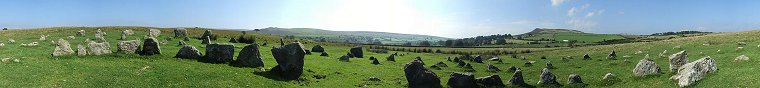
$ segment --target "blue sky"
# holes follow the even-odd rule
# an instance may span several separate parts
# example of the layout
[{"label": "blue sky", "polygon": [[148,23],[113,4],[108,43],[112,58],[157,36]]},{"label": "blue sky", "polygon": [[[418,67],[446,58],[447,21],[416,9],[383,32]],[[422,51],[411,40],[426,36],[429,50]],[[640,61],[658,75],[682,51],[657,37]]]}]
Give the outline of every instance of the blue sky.
[{"label": "blue sky", "polygon": [[604,33],[647,34],[668,31],[693,30],[727,32],[760,29],[760,1],[754,0],[593,0],[3,0],[0,4],[0,27],[17,28],[33,28],[63,26],[142,26],[165,27],[197,27],[243,29],[251,29],[269,27],[302,28],[316,28],[343,31],[374,31],[431,35],[457,38],[497,34],[518,34],[530,31],[535,28],[562,28],[573,29],[595,33]]}]

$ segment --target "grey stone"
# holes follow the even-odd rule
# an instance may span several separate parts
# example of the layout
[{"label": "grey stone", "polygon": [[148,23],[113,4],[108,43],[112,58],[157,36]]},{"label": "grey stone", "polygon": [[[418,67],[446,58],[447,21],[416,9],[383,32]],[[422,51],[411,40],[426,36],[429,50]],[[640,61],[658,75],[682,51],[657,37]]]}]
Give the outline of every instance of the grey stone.
[{"label": "grey stone", "polygon": [[372,62],[372,64],[377,65],[381,64],[380,63],[377,59],[373,59]]},{"label": "grey stone", "polygon": [[349,59],[350,57],[346,55],[342,55],[344,56],[339,57],[339,61],[347,62],[351,61]]},{"label": "grey stone", "polygon": [[350,49],[350,53],[354,56],[353,57],[363,58],[364,54],[363,56],[363,51],[361,46],[356,46],[358,47],[354,47]]},{"label": "grey stone", "polygon": [[687,53],[684,51],[680,51],[680,52],[673,54],[669,56],[669,64],[670,70],[668,70],[672,73],[674,73],[678,71],[679,67],[687,63],[688,63]]},{"label": "grey stone", "polygon": [[713,73],[717,71],[717,66],[715,62],[715,60],[708,56],[703,58],[702,58],[695,61],[683,65],[678,69],[678,73],[670,78],[677,81],[677,85],[681,87],[686,87],[690,86],[694,84],[698,81],[702,79],[709,73]]},{"label": "grey stone", "polygon": [[81,45],[77,45],[77,55],[79,56],[83,56],[87,55],[87,48],[85,46]]},{"label": "grey stone", "polygon": [[174,37],[186,37],[187,35],[187,30],[183,28],[178,28],[174,30]]},{"label": "grey stone", "polygon": [[67,41],[63,39],[58,39],[57,43],[56,41],[56,46],[52,54],[52,56],[61,56],[73,54],[74,52]]},{"label": "grey stone", "polygon": [[208,37],[203,37],[202,39],[202,43],[200,44],[210,44],[210,38]]},{"label": "grey stone", "polygon": [[561,85],[556,81],[556,77],[552,74],[548,68],[544,68],[542,71],[540,78],[540,79],[537,84],[540,85],[545,85],[552,86]]},{"label": "grey stone", "polygon": [[370,77],[369,76],[368,81],[381,81],[381,79],[377,77]]},{"label": "grey stone", "polygon": [[88,55],[98,55],[109,54],[113,52],[111,50],[108,42],[105,42],[97,43],[93,41],[90,41],[88,44],[88,49],[87,51]]},{"label": "grey stone", "polygon": [[504,87],[504,84],[499,76],[500,75],[492,75],[490,76],[483,77],[477,78],[475,79],[478,81],[475,81],[479,84],[480,84],[485,87],[492,88],[499,88]]},{"label": "grey stone", "polygon": [[272,68],[271,73],[276,74],[285,79],[290,80],[294,80],[299,78],[303,71],[304,61],[305,51],[303,45],[299,42],[294,42],[287,45],[282,46],[271,49],[272,54],[278,64],[274,67]]},{"label": "grey stone", "polygon": [[312,49],[311,48],[312,52],[324,52],[324,48],[320,45],[315,45]]},{"label": "grey stone", "polygon": [[611,51],[608,55],[607,59],[615,60],[617,56],[615,51]]},{"label": "grey stone", "polygon": [[152,37],[150,37],[146,38],[143,42],[142,49],[141,47],[140,55],[152,55],[161,54],[161,51],[160,46],[156,39]]},{"label": "grey stone", "polygon": [[644,59],[640,60],[639,62],[633,70],[634,76],[638,76],[638,77],[642,76],[651,75],[656,75],[661,73],[661,70],[659,66],[655,62],[650,59],[648,54],[647,54]]},{"label": "grey stone", "polygon": [[497,71],[502,71],[500,69],[495,66],[491,64],[488,64],[487,66],[487,70],[490,71],[494,72]]},{"label": "grey stone", "polygon": [[326,52],[323,52],[319,55],[322,56],[328,56],[330,55]]},{"label": "grey stone", "polygon": [[581,76],[577,74],[571,74],[570,76],[569,74],[568,80],[568,84],[583,84]]},{"label": "grey stone", "polygon": [[475,76],[471,73],[451,72],[450,77],[447,83],[448,87],[453,88],[475,88],[477,87],[476,80],[474,77]]},{"label": "grey stone", "polygon": [[616,75],[615,75],[611,73],[606,73],[608,74],[605,74],[602,80],[602,83],[607,86],[612,85],[618,82],[619,81],[621,80],[617,78]]},{"label": "grey stone", "polygon": [[245,46],[239,53],[237,59],[232,63],[231,64],[232,66],[241,67],[251,67],[249,68],[263,67],[264,65],[263,60],[262,62],[261,56],[259,50],[258,44],[252,44]]},{"label": "grey stone", "polygon": [[191,45],[184,45],[178,52],[174,57],[174,58],[191,59],[196,59],[194,60],[202,59],[202,55],[199,50],[195,47]]},{"label": "grey stone", "polygon": [[121,41],[117,43],[117,52],[131,54],[135,53],[139,50],[140,46],[140,41],[136,40],[132,40],[128,41]]},{"label": "grey stone", "polygon": [[443,87],[440,84],[440,80],[436,74],[432,71],[428,69],[425,68],[421,61],[415,60],[406,64],[405,63],[404,69],[405,75],[408,82],[408,87],[411,88],[439,88]]},{"label": "grey stone", "polygon": [[198,60],[202,62],[213,63],[228,63],[232,61],[233,61],[233,56],[235,49],[234,50],[234,45],[230,44],[209,44],[207,45],[206,46],[206,50],[205,54],[206,54],[203,58]]},{"label": "grey stone", "polygon": [[522,75],[522,71],[520,70],[516,70],[513,74],[511,79],[508,81],[510,85],[521,87],[529,87],[530,85],[526,83],[525,83],[524,79]]},{"label": "grey stone", "polygon": [[391,55],[387,57],[386,60],[387,61],[395,61],[395,55]]},{"label": "grey stone", "polygon": [[161,33],[161,31],[157,29],[149,29],[149,37],[159,37]]}]

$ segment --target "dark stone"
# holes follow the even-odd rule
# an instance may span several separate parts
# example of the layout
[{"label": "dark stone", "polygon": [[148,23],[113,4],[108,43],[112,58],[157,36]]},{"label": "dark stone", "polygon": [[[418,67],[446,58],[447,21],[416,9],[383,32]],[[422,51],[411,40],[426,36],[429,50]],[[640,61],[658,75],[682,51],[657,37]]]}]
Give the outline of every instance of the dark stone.
[{"label": "dark stone", "polygon": [[555,87],[561,85],[561,84],[556,81],[556,77],[550,72],[548,68],[544,68],[542,71],[540,78],[540,81],[539,79],[538,84],[544,86]]},{"label": "dark stone", "polygon": [[197,60],[202,58],[202,55],[199,50],[197,50],[194,46],[188,45],[184,45],[178,52],[174,57],[175,58],[192,59],[193,59]]},{"label": "dark stone", "polygon": [[616,52],[615,51],[611,51],[608,55],[607,59],[615,60],[616,58]]},{"label": "dark stone", "polygon": [[305,52],[303,47],[301,43],[299,42],[293,42],[293,43],[286,45],[278,47],[274,47],[271,51],[273,56],[278,64],[279,65],[274,66],[270,72],[271,72],[278,75],[283,78],[289,80],[293,80],[298,79],[303,72],[304,60]]},{"label": "dark stone", "polygon": [[202,62],[213,63],[227,63],[233,61],[234,47],[234,45],[230,44],[209,44],[207,45],[206,46],[206,54],[203,59],[198,60]]},{"label": "dark stone", "polygon": [[312,54],[310,50],[303,50],[305,51],[307,55],[311,55]]},{"label": "dark stone", "polygon": [[311,48],[312,52],[324,52],[324,48],[320,45],[315,45],[312,49]]},{"label": "dark stone", "polygon": [[458,63],[458,67],[464,67],[467,63],[463,61],[459,61]]},{"label": "dark stone", "polygon": [[453,61],[456,62],[460,62],[462,60],[457,57],[455,57]]},{"label": "dark stone", "polygon": [[370,77],[369,76],[368,81],[381,81],[381,79],[377,77]]},{"label": "dark stone", "polygon": [[580,75],[576,74],[571,74],[568,79],[568,84],[583,84],[582,80]]},{"label": "dark stone", "polygon": [[524,79],[522,75],[522,71],[520,70],[516,70],[513,74],[511,79],[509,80],[509,84],[513,86],[521,87],[525,88],[526,87],[531,87],[531,85],[530,85],[526,83],[525,83]]},{"label": "dark stone", "polygon": [[425,64],[423,60],[422,61],[421,57],[418,56],[414,59],[419,61],[424,65]]},{"label": "dark stone", "polygon": [[441,68],[436,65],[431,65],[430,68],[436,70],[441,70]]},{"label": "dark stone", "polygon": [[210,44],[210,38],[208,37],[203,37],[202,40],[202,44]]},{"label": "dark stone", "polygon": [[473,74],[469,73],[452,72],[454,73],[450,74],[450,78],[447,83],[448,87],[453,88],[476,88],[477,86],[476,81]]},{"label": "dark stone", "polygon": [[200,37],[205,38],[209,38],[210,40],[210,38],[213,34],[211,30],[206,30],[202,36]]},{"label": "dark stone", "polygon": [[415,60],[406,64],[405,63],[404,69],[405,75],[408,82],[408,87],[411,88],[439,88],[443,87],[440,84],[440,80],[434,72],[430,70],[425,68],[421,61]]},{"label": "dark stone", "polygon": [[499,76],[500,75],[490,75],[492,76],[481,77],[476,79],[476,82],[481,85],[485,87],[492,88],[500,88],[504,87],[504,84]]},{"label": "dark stone", "polygon": [[349,62],[349,56],[345,55],[344,55],[340,57],[339,56],[339,61],[348,62]]},{"label": "dark stone", "polygon": [[490,71],[494,72],[497,71],[502,71],[500,69],[495,66],[491,64],[488,64],[487,66],[487,70]]},{"label": "dark stone", "polygon": [[244,47],[239,53],[237,59],[230,65],[237,67],[252,67],[250,68],[262,67],[264,66],[264,62],[263,64],[261,57],[259,50],[258,44],[252,44]]},{"label": "dark stone", "polygon": [[544,68],[554,69],[555,68],[551,62],[552,61],[548,61],[546,64],[546,67]]},{"label": "dark stone", "polygon": [[447,61],[451,62],[452,61],[453,61],[450,56],[449,58],[448,56]]},{"label": "dark stone", "polygon": [[373,56],[372,56],[368,59],[373,60],[378,59],[376,58]]},{"label": "dark stone", "polygon": [[474,58],[473,61],[479,63],[483,63],[482,57],[480,56],[478,56]]},{"label": "dark stone", "polygon": [[152,37],[149,37],[144,40],[142,48],[140,52],[140,55],[148,56],[149,55],[161,54],[160,46],[159,45],[156,39]]},{"label": "dark stone", "polygon": [[233,37],[231,38],[230,39],[228,42],[233,43],[238,43],[238,41]]},{"label": "dark stone", "polygon": [[183,41],[179,41],[178,44],[178,46],[188,45]]},{"label": "dark stone", "polygon": [[175,39],[177,37],[183,37],[187,36],[187,30],[180,28],[178,28],[174,30],[174,33],[175,37],[174,35]]},{"label": "dark stone", "polygon": [[190,41],[189,37],[187,36],[185,36],[183,40],[184,41]]},{"label": "dark stone", "polygon": [[372,64],[377,65],[381,64],[380,63],[377,59],[373,59],[372,62]]},{"label": "dark stone", "polygon": [[395,61],[395,55],[391,55],[387,57],[386,60],[389,61]]},{"label": "dark stone", "polygon": [[514,72],[518,70],[519,70],[519,68],[515,66],[511,66],[507,69],[509,70],[507,71]]},{"label": "dark stone", "polygon": [[541,59],[547,59],[547,57],[543,56],[541,57],[539,58]]},{"label": "dark stone", "polygon": [[328,56],[330,55],[326,52],[323,52],[319,55],[322,56]]},{"label": "dark stone", "polygon": [[363,52],[362,47],[358,46],[356,47],[354,47],[350,49],[350,53],[354,56],[353,57],[363,58],[364,54],[363,56]]},{"label": "dark stone", "polygon": [[591,56],[590,58],[589,54],[584,54],[583,58],[585,58],[582,60],[591,60]]}]

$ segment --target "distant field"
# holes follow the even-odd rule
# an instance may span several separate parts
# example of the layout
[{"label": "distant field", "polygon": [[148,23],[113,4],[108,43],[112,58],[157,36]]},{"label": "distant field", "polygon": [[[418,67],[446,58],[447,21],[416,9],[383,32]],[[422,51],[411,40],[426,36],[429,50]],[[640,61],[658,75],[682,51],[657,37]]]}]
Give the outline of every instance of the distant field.
[{"label": "distant field", "polygon": [[532,40],[551,39],[553,39],[557,41],[570,40],[576,40],[580,42],[598,42],[606,40],[620,39],[624,39],[625,38],[621,35],[617,34],[598,34],[578,33],[574,33],[560,32],[562,33],[546,34],[542,34],[526,37],[523,39]]}]

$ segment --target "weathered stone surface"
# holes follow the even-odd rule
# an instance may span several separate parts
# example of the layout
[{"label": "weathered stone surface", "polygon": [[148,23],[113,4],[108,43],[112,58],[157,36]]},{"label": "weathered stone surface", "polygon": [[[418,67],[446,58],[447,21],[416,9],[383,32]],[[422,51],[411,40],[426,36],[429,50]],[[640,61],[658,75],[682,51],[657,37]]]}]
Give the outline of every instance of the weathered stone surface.
[{"label": "weathered stone surface", "polygon": [[142,49],[141,47],[140,55],[152,55],[161,54],[161,51],[160,46],[156,39],[152,37],[150,37],[146,38],[143,42]]},{"label": "weathered stone surface", "polygon": [[571,74],[568,78],[568,84],[583,84],[581,76],[577,74]]},{"label": "weathered stone surface", "polygon": [[328,56],[330,55],[326,52],[323,52],[319,55],[322,56]]},{"label": "weathered stone surface", "polygon": [[585,58],[582,60],[591,60],[591,56],[590,58],[589,54],[584,54],[583,58]]},{"label": "weathered stone surface", "polygon": [[207,45],[206,46],[206,50],[205,54],[207,54],[201,59],[198,60],[202,62],[213,63],[227,63],[233,61],[234,47],[234,45],[230,44],[209,44]]},{"label": "weathered stone surface", "polygon": [[387,61],[395,61],[395,55],[391,55],[387,57],[386,60]]},{"label": "weathered stone surface", "polygon": [[202,55],[199,50],[195,47],[191,45],[184,45],[178,52],[174,57],[175,58],[192,59],[199,60],[197,59],[202,59]]},{"label": "weathered stone surface", "polygon": [[491,64],[488,64],[487,66],[487,70],[490,71],[494,72],[497,71],[502,71],[500,69],[495,66]]},{"label": "weathered stone surface", "polygon": [[96,35],[108,36],[107,35],[107,33],[102,31],[103,30],[99,29],[96,31]]},{"label": "weathered stone surface", "polygon": [[211,30],[206,30],[202,36],[200,37],[203,38],[209,38],[210,40],[210,38],[213,34]]},{"label": "weathered stone surface", "polygon": [[556,77],[550,72],[548,68],[544,68],[542,71],[540,78],[540,79],[537,84],[540,85],[549,85],[547,86],[561,85],[556,81]]},{"label": "weathered stone surface", "polygon": [[77,45],[77,55],[79,56],[83,56],[87,55],[87,48],[85,46],[81,45]]},{"label": "weathered stone surface", "polygon": [[272,68],[271,72],[278,75],[282,78],[289,80],[294,80],[299,78],[303,71],[304,61],[305,52],[304,48],[300,42],[294,42],[289,44],[271,49],[272,54],[274,57],[278,65]]},{"label": "weathered stone surface", "polygon": [[245,46],[239,53],[237,58],[234,62],[230,63],[231,66],[240,67],[251,67],[249,68],[263,67],[264,65],[263,60],[262,62],[261,56],[259,50],[258,44],[252,44]]},{"label": "weathered stone surface", "polygon": [[57,43],[56,41],[56,46],[52,54],[52,56],[61,56],[73,54],[74,52],[67,41],[63,39],[58,39]]},{"label": "weathered stone surface", "polygon": [[439,62],[435,64],[436,66],[443,67],[448,67],[447,64],[446,64],[443,62]]},{"label": "weathered stone surface", "polygon": [[712,73],[718,71],[717,66],[715,62],[715,60],[708,56],[703,58],[702,58],[695,61],[683,65],[678,69],[678,73],[670,78],[673,80],[676,80],[678,85],[681,87],[685,87],[690,86],[694,84],[698,81],[704,78],[708,73]]},{"label": "weathered stone surface", "polygon": [[209,37],[203,37],[202,39],[202,43],[200,44],[210,44],[211,42]]},{"label": "weathered stone surface", "polygon": [[187,30],[183,28],[178,28],[174,30],[174,37],[183,37],[187,36]]},{"label": "weathered stone surface", "polygon": [[514,86],[523,87],[528,87],[531,86],[527,84],[527,82],[526,84],[522,75],[522,71],[520,70],[516,70],[513,74],[511,79],[509,80],[509,84]]},{"label": "weathered stone surface", "polygon": [[121,41],[117,43],[117,52],[131,54],[136,53],[140,47],[140,41],[136,40],[131,40],[129,41]]},{"label": "weathered stone surface", "polygon": [[653,75],[660,74],[661,72],[660,66],[655,63],[655,62],[650,59],[648,54],[647,54],[644,59],[640,60],[639,62],[633,70],[634,76],[639,76]]},{"label": "weathered stone surface", "polygon": [[507,70],[511,72],[513,72],[519,70],[519,68],[515,66],[510,66]]},{"label": "weathered stone surface", "polygon": [[481,56],[477,56],[472,60],[475,62],[479,63],[483,63],[483,61]]},{"label": "weathered stone surface", "polygon": [[748,61],[750,58],[745,55],[741,55],[737,57],[736,56],[735,61],[739,62],[737,61]]},{"label": "weathered stone surface", "polygon": [[500,75],[493,75],[484,77],[476,78],[476,81],[479,85],[480,83],[483,87],[494,88],[500,88],[504,87],[504,84],[499,76]]},{"label": "weathered stone surface", "polygon": [[339,61],[348,62],[350,61],[350,57],[346,55],[344,55],[338,58]]},{"label": "weathered stone surface", "polygon": [[546,66],[545,68],[554,69],[555,68],[551,62],[552,61],[547,61]]},{"label": "weathered stone surface", "polygon": [[377,59],[373,59],[372,62],[372,64],[377,65],[381,64],[380,63]]},{"label": "weathered stone surface", "polygon": [[454,72],[450,74],[450,78],[447,83],[448,87],[453,88],[475,88],[477,87],[476,80],[474,77],[475,76],[471,73],[466,73]]},{"label": "weathered stone surface", "polygon": [[421,61],[415,60],[406,64],[405,63],[404,69],[405,75],[408,82],[408,87],[411,88],[439,88],[441,87],[440,83],[440,79],[438,77],[434,72],[430,70],[425,68]]},{"label": "weathered stone surface", "polygon": [[602,83],[605,85],[612,85],[618,82],[619,81],[621,80],[617,78],[616,75],[615,75],[611,73],[606,73],[608,74],[605,74],[602,80]]},{"label": "weathered stone surface", "polygon": [[320,45],[316,45],[314,46],[313,46],[312,50],[311,48],[312,52],[324,52],[324,48]]},{"label": "weathered stone surface", "polygon": [[149,37],[159,37],[161,33],[161,31],[157,29],[150,29],[149,32]]},{"label": "weathered stone surface", "polygon": [[86,35],[86,31],[84,30],[79,30],[81,31],[77,31],[76,35],[78,36],[82,36]]},{"label": "weathered stone surface", "polygon": [[673,54],[669,56],[669,64],[670,70],[668,70],[672,73],[674,73],[678,71],[679,67],[687,63],[688,63],[687,53],[684,51],[680,51],[680,52]]},{"label": "weathered stone surface", "polygon": [[99,32],[94,35],[94,36],[96,40],[96,41],[101,42],[105,42],[106,40],[104,36],[104,33],[106,32]]},{"label": "weathered stone surface", "polygon": [[373,60],[378,59],[376,58],[373,56],[372,55],[369,59],[369,60]]},{"label": "weathered stone surface", "polygon": [[354,47],[350,49],[350,53],[354,56],[353,57],[363,58],[364,54],[363,56],[363,51],[361,46],[356,46],[358,47]]},{"label": "weathered stone surface", "polygon": [[87,51],[88,55],[98,55],[109,54],[113,52],[111,50],[108,42],[105,42],[97,43],[93,41],[90,41],[88,44],[88,49]]},{"label": "weathered stone surface", "polygon": [[615,51],[611,51],[608,55],[607,59],[615,60],[617,56]]}]

